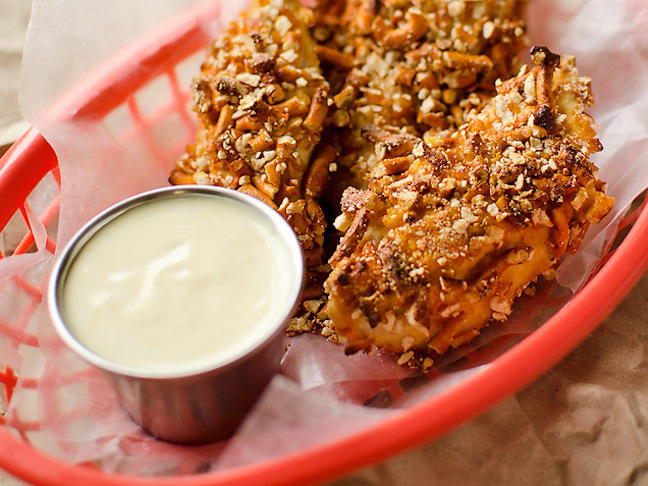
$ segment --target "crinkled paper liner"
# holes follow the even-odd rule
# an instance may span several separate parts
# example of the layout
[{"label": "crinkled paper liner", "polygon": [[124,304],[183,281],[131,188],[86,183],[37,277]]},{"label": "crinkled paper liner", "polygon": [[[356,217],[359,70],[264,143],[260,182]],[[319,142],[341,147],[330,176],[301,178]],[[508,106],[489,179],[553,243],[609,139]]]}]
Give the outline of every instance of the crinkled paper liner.
[{"label": "crinkled paper liner", "polygon": [[[592,78],[597,104],[591,113],[601,126],[600,137],[606,149],[595,159],[617,205],[603,223],[591,229],[579,254],[563,262],[556,282],[540,284],[535,298],[521,298],[509,322],[488,327],[477,340],[440,358],[429,376],[418,376],[396,364],[393,356],[382,354],[345,356],[341,347],[310,334],[288,339],[281,375],[274,380],[235,436],[226,442],[198,447],[175,446],[148,437],[124,414],[104,377],[67,350],[54,333],[45,306],[33,290],[46,282],[52,258],[44,249],[49,230],[32,218],[37,252],[0,261],[0,321],[38,337],[39,348],[8,333],[0,335],[0,357],[21,376],[7,416],[8,427],[31,441],[34,446],[71,463],[94,463],[109,471],[141,475],[186,474],[233,467],[269,459],[332,441],[363,429],[443,391],[472,376],[555,314],[587,279],[616,230],[616,223],[635,198],[648,186],[648,129],[645,115],[648,102],[648,4],[640,0],[610,2],[606,0],[532,0],[528,11],[531,42],[549,46],[554,52],[576,54],[580,72]],[[108,205],[137,192],[165,185],[169,170],[193,135],[181,113],[189,113],[189,102],[174,113],[151,122],[146,133],[133,131],[129,111],[122,105],[103,119],[87,117],[72,123],[48,117],[46,109],[79,79],[150,29],[199,2],[192,0],[87,1],[83,2],[36,0],[26,47],[22,81],[21,102],[25,116],[41,131],[56,151],[61,168],[62,186],[58,243],[60,247],[82,223]],[[169,98],[169,87],[158,79],[141,89],[135,97],[144,119]],[[223,1],[219,15],[204,19],[204,30],[211,38],[244,4]],[[182,88],[186,91],[202,57],[200,52],[177,68]],[[47,179],[30,198],[35,209],[56,195],[56,186]]]}]

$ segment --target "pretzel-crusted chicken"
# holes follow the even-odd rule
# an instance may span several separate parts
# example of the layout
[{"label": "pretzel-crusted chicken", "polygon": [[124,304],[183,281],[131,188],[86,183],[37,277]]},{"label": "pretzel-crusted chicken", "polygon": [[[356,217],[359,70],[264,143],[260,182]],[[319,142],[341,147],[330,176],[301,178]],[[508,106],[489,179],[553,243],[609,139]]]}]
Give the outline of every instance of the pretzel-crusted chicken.
[{"label": "pretzel-crusted chicken", "polygon": [[[583,111],[593,104],[589,79],[579,76],[572,57],[560,57],[541,47],[531,50],[535,68],[519,67],[518,51],[526,44],[524,14],[527,0],[321,0],[311,12],[294,0],[258,0],[213,43],[192,90],[200,127],[195,141],[177,163],[169,179],[172,184],[212,184],[235,189],[254,196],[279,211],[293,227],[304,249],[309,281],[301,308],[289,327],[289,334],[318,330],[325,336],[346,341],[350,351],[375,346],[408,357],[442,352],[472,340],[487,323],[506,320],[516,299],[542,275],[551,278],[563,254],[577,250],[589,225],[600,221],[613,206],[589,156],[601,149],[592,119]],[[341,212],[333,225],[344,234],[339,242],[326,224]],[[334,255],[322,266],[326,253]]]},{"label": "pretzel-crusted chicken", "polygon": [[576,251],[589,225],[600,221],[609,211],[614,200],[606,195],[589,155],[601,149],[594,123],[583,110],[593,104],[589,78],[579,77],[571,57],[560,58],[544,48],[533,48],[532,57],[537,66],[497,86],[497,94],[487,106],[451,135],[431,137],[425,142],[412,136],[400,136],[398,154],[390,153],[394,144],[377,144],[379,162],[370,174],[368,190],[347,189],[342,202],[344,212],[336,224],[346,232],[330,263],[335,266],[325,285],[329,296],[327,309],[334,330],[355,349],[373,345],[397,353],[418,351],[442,353],[471,340],[491,321],[505,321],[516,298],[541,275],[551,276],[563,254]]},{"label": "pretzel-crusted chicken", "polygon": [[307,264],[314,266],[321,264],[323,238],[326,222],[317,200],[324,188],[330,165],[337,155],[331,146],[322,145],[315,155],[314,150],[320,139],[324,120],[328,112],[328,83],[322,76],[314,42],[306,28],[311,11],[302,8],[296,0],[258,0],[212,44],[208,57],[201,67],[201,74],[192,87],[195,108],[199,119],[199,129],[196,141],[179,161],[170,178],[172,184],[209,184],[232,188],[256,197],[279,211],[294,228],[305,252]]},{"label": "pretzel-crusted chicken", "polygon": [[327,78],[331,81],[336,109],[332,116],[332,125],[345,128],[337,131],[335,138],[343,155],[340,159],[341,171],[335,181],[342,186],[366,187],[366,177],[376,161],[373,151],[375,141],[363,127],[394,128],[400,132],[423,136],[458,127],[464,123],[467,114],[480,109],[492,97],[496,78],[509,79],[519,68],[517,54],[526,41],[523,15],[526,3],[522,0],[451,1],[443,0],[349,0],[323,3],[316,11],[313,35],[321,44],[319,53]]}]

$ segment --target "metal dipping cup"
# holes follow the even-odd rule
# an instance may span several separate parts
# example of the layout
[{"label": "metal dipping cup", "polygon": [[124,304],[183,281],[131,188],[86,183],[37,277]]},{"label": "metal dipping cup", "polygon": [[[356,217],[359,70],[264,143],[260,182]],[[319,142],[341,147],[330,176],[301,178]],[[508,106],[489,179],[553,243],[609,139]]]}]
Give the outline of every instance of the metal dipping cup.
[{"label": "metal dipping cup", "polygon": [[[286,324],[296,309],[303,286],[304,265],[302,251],[297,238],[289,224],[274,210],[260,201],[236,191],[208,186],[176,186],[146,192],[128,199],[102,212],[85,225],[70,241],[57,260],[50,278],[47,299],[54,326],[62,339],[77,355],[106,374],[113,386],[124,408],[141,427],[156,437],[172,442],[186,444],[201,444],[225,439],[233,434],[278,369],[283,350],[283,338]],[[217,362],[188,373],[158,372],[125,366],[99,356],[82,345],[69,330],[65,322],[65,309],[62,304],[68,272],[85,245],[98,231],[120,215],[141,204],[160,198],[169,198],[195,194],[218,198],[228,198],[241,202],[259,212],[276,231],[287,247],[292,267],[291,272],[294,279],[290,285],[290,294],[285,304],[285,309],[273,328],[263,329],[246,350],[227,362]]]}]

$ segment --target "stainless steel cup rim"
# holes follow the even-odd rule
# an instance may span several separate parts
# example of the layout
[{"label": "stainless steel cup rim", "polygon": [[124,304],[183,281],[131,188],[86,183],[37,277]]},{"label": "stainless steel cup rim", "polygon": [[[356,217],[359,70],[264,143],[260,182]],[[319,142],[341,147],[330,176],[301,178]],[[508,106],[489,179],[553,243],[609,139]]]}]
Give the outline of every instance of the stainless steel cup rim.
[{"label": "stainless steel cup rim", "polygon": [[[304,283],[304,262],[301,246],[292,228],[280,214],[264,203],[250,196],[234,190],[212,186],[181,185],[155,189],[135,195],[116,204],[101,212],[84,225],[71,239],[57,258],[51,273],[47,291],[47,300],[49,312],[55,329],[65,344],[84,360],[98,368],[110,373],[142,379],[185,379],[233,366],[253,354],[280,333],[284,332],[287,321],[291,318],[297,307]],[[67,275],[76,257],[91,238],[111,221],[130,209],[159,198],[183,196],[184,195],[202,195],[223,197],[238,201],[261,213],[272,225],[285,243],[289,251],[293,275],[289,297],[286,301],[281,318],[274,328],[269,328],[257,336],[248,349],[227,360],[215,359],[210,363],[187,372],[177,372],[146,370],[120,364],[98,355],[80,343],[70,331],[65,323],[62,311],[61,299]]]}]

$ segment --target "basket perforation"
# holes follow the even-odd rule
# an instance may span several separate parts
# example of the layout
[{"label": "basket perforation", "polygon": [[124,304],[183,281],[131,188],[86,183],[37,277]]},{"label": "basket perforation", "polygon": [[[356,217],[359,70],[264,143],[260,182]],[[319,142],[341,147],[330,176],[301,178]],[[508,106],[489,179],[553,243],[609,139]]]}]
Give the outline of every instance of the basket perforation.
[{"label": "basket perforation", "polygon": [[25,443],[32,444],[32,442],[29,437],[29,434],[37,432],[41,430],[40,424],[36,421],[23,421],[19,416],[19,414],[15,414],[10,421],[8,421],[6,425],[10,426]]},{"label": "basket perforation", "polygon": [[[33,237],[30,227],[26,225],[24,218],[21,212],[22,206],[20,206],[9,220],[6,227],[0,231],[0,261],[15,254],[15,250],[22,240],[29,237]],[[21,235],[20,239],[18,239],[17,235]]]},{"label": "basket perforation", "polygon": [[[39,214],[35,215],[30,203],[26,200],[18,209],[15,213],[20,215],[20,219],[25,228],[25,232],[15,246],[4,253],[0,250],[0,260],[10,256],[36,252],[35,241],[35,234],[32,223],[34,220],[41,224],[47,231],[45,243],[45,248],[49,253],[54,254],[56,250],[56,242],[54,237],[56,224],[60,208],[60,170],[57,168],[48,173],[43,179],[50,174],[57,187],[57,194],[45,207]],[[7,227],[0,230],[0,234],[9,231],[9,225],[13,226],[14,232],[19,230],[18,221],[13,220]],[[36,191],[36,187],[32,193],[33,195]]]},{"label": "basket perforation", "polygon": [[[142,140],[146,149],[153,157],[156,162],[168,170],[170,160],[177,158],[196,129],[196,124],[192,119],[187,107],[190,96],[188,91],[181,89],[175,69],[171,68],[143,88],[145,90],[153,84],[158,83],[160,79],[164,78],[168,87],[168,99],[157,108],[145,115],[141,108],[140,101],[133,95],[126,100],[126,105],[132,126],[122,137],[124,143],[131,143]],[[175,136],[170,138],[166,132],[174,133]],[[179,129],[184,131],[184,135],[177,133]],[[173,139],[178,141],[169,143]]]},{"label": "basket perforation", "polygon": [[[15,348],[19,344],[23,344],[29,346],[38,347],[38,341],[37,337],[21,328],[22,323],[17,326],[8,324],[0,320],[0,331],[12,341]],[[23,318],[21,321],[25,321]]]},{"label": "basket perforation", "polygon": [[34,215],[33,214],[27,201],[20,206],[19,211],[25,224],[26,224],[29,232],[25,235],[17,246],[13,254],[17,255],[26,253],[33,247],[34,239],[34,232],[32,224],[30,220],[30,215]]},{"label": "basket perforation", "polygon": [[138,102],[134,97],[130,97],[127,102],[128,111],[134,123],[132,132],[129,134],[129,138],[140,139],[144,140],[147,149],[159,163],[164,163],[164,156],[157,146],[151,138],[147,129],[150,128],[150,124],[147,123],[140,110]]},{"label": "basket perforation", "polygon": [[[6,417],[6,423],[10,428],[15,433],[26,443],[31,444],[30,434],[38,433],[41,429],[41,424],[39,420],[30,418],[28,419],[23,418],[22,413],[18,412]],[[30,378],[21,377],[16,383],[15,389],[20,387],[26,395],[29,393],[34,393],[38,386],[38,380]]]}]

